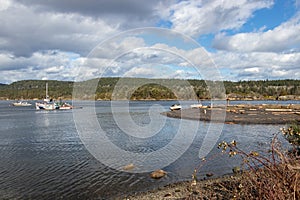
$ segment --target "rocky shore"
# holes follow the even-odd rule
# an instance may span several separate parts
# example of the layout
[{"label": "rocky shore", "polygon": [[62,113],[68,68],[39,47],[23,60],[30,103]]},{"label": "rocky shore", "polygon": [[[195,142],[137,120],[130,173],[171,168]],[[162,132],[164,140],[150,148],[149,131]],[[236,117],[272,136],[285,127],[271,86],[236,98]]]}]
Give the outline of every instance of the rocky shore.
[{"label": "rocky shore", "polygon": [[294,122],[300,123],[300,105],[269,105],[264,104],[260,105],[240,105],[218,106],[211,107],[209,106],[204,106],[197,108],[191,108],[166,112],[162,113],[164,115],[169,117],[187,119],[218,122],[230,124],[286,124]]}]

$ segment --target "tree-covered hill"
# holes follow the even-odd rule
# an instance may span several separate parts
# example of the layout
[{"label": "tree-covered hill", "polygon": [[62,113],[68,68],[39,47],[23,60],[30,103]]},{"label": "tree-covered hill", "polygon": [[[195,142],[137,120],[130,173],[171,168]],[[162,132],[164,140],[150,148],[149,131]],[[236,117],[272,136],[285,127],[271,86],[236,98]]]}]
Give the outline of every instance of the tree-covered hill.
[{"label": "tree-covered hill", "polygon": [[73,82],[58,81],[52,80],[45,81],[39,80],[22,80],[24,81],[19,81],[11,83],[11,84],[0,87],[0,98],[3,99],[44,99],[46,94],[45,95],[46,87],[46,83],[47,81],[49,86],[48,90],[49,94],[52,98],[71,98],[72,94]]},{"label": "tree-covered hill", "polygon": [[[179,99],[191,99],[195,100],[195,96],[190,95],[191,92],[185,92],[192,88],[197,98],[202,99],[218,98],[241,99],[279,99],[283,100],[290,99],[300,99],[300,80],[270,80],[248,81],[240,81],[236,82],[226,81],[223,82],[226,90],[226,97],[222,95],[222,91],[214,91],[214,95],[209,91],[207,85],[211,87],[214,85],[222,84],[222,82],[218,82],[199,80],[156,79],[126,78],[101,78],[76,83],[76,87],[83,87],[79,99],[93,99],[102,100],[121,99],[142,100],[164,100],[181,98]],[[69,81],[43,80],[22,80],[7,85],[5,84],[0,84],[0,99],[43,99],[45,96],[46,81],[48,84],[48,92],[51,98],[56,99],[71,99],[73,90],[74,82]],[[89,83],[98,85],[93,95],[89,95],[85,88]]]}]

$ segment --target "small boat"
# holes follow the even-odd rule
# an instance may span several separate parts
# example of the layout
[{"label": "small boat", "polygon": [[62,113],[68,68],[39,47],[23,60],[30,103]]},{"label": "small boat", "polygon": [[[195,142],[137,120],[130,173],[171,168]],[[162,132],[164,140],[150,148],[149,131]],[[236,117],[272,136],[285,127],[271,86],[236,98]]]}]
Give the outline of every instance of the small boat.
[{"label": "small boat", "polygon": [[73,106],[67,103],[64,103],[60,105],[59,108],[61,110],[66,110],[73,109]]},{"label": "small boat", "polygon": [[182,108],[180,104],[175,104],[171,106],[170,109],[171,111],[176,110],[181,110],[181,108]]},{"label": "small boat", "polygon": [[14,106],[22,106],[23,107],[29,106],[33,105],[25,101],[19,101],[11,104]]}]

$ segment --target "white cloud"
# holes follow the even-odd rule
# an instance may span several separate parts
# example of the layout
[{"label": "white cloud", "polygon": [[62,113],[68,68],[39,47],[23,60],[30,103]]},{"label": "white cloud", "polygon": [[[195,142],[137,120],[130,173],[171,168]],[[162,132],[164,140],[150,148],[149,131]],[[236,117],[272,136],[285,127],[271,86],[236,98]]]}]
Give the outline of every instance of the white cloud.
[{"label": "white cloud", "polygon": [[0,49],[11,53],[17,56],[29,56],[33,53],[41,50],[58,49],[62,51],[70,51],[82,54],[89,52],[94,47],[102,40],[117,32],[118,30],[118,25],[111,25],[100,19],[94,19],[90,17],[84,17],[75,13],[76,14],[68,13],[62,13],[40,12],[36,11],[30,7],[27,7],[23,5],[14,3],[9,5],[6,10],[0,12],[0,22],[1,26],[0,35]]},{"label": "white cloud", "polygon": [[[194,78],[198,75],[193,64],[204,66],[209,65],[209,56],[201,47],[189,50],[180,49],[179,47],[171,46],[165,43],[153,43],[148,44],[140,37],[132,37],[116,38],[95,48],[86,62],[80,77],[90,78],[94,78],[102,76],[131,76],[153,78]],[[98,68],[98,72],[94,71],[92,75],[88,70],[93,70]],[[207,74],[208,74],[205,67],[201,70]],[[181,71],[187,71],[184,73]]]},{"label": "white cloud", "polygon": [[[270,8],[273,4],[273,0],[267,0],[263,1],[259,0],[241,0],[237,1],[227,0],[212,0],[208,1],[204,0],[192,0],[190,1],[181,1],[177,4],[172,5],[168,8],[169,16],[165,19],[168,19],[172,24],[172,28],[180,32],[182,32],[191,36],[198,36],[202,34],[213,33],[218,32],[222,30],[228,30],[237,29],[241,27],[248,19],[252,17],[254,11],[264,8]],[[166,11],[164,11],[162,16],[165,16]]]},{"label": "white cloud", "polygon": [[84,17],[90,17],[96,19],[102,19],[110,24],[120,24],[121,26],[129,28],[152,25],[157,20],[158,16],[156,13],[157,5],[160,4],[164,5],[172,3],[174,0],[169,1],[159,0],[144,1],[136,0],[94,0],[72,0],[72,3],[68,0],[53,0],[49,1],[31,0],[14,0],[16,3],[24,5],[38,12],[46,12],[70,14],[69,13],[80,15]]},{"label": "white cloud", "polygon": [[[128,29],[132,28],[157,25],[160,21],[169,22],[172,30],[192,36],[196,38],[202,34],[217,34],[214,41],[214,46],[218,51],[209,54],[220,68],[225,79],[238,80],[249,79],[284,78],[299,78],[300,54],[300,13],[282,24],[270,30],[266,30],[267,26],[255,27],[256,32],[240,33],[233,35],[225,35],[222,31],[236,32],[255,15],[256,10],[270,8],[274,5],[274,0],[201,0],[179,1],[174,0],[164,1],[158,0],[148,1],[122,0],[118,1],[74,0],[71,5],[68,0],[41,1],[37,0],[0,0],[0,58],[1,82],[7,83],[18,80],[29,79],[42,79],[73,80],[77,78],[86,79],[102,76],[121,76],[125,74],[132,76],[170,78],[193,78],[199,74],[190,64],[194,63],[202,67],[202,78],[212,78],[216,77],[211,69],[213,62],[202,48],[192,48],[184,41],[178,41],[176,37],[166,37],[166,35],[149,35],[138,32],[127,37],[118,36],[114,35]],[[88,53],[97,46],[87,59]],[[114,41],[106,43],[112,36]],[[164,43],[165,38],[169,41]]]},{"label": "white cloud", "polygon": [[46,69],[45,70],[46,73],[60,73],[65,71],[65,66],[52,66],[54,67],[50,67]]},{"label": "white cloud", "polygon": [[68,52],[62,52],[57,50],[55,51],[51,51],[37,52],[33,53],[30,57],[16,57],[13,55],[8,53],[4,53],[0,54],[1,83],[8,83],[14,81],[28,79],[41,79],[47,77],[47,79],[62,80],[73,80],[77,75],[76,70],[76,66],[80,66],[83,62],[82,63],[83,58],[76,54]]},{"label": "white cloud", "polygon": [[117,58],[123,54],[125,52],[130,51],[133,49],[140,48],[145,46],[145,43],[143,39],[138,37],[130,36],[131,37],[120,38],[116,37],[111,39],[110,37],[109,41],[105,41],[97,46],[91,52],[88,56],[91,57],[101,58],[108,59],[113,59]]},{"label": "white cloud", "polygon": [[252,68],[247,68],[244,70],[245,72],[258,73],[260,71],[258,67],[250,67]]},{"label": "white cloud", "polygon": [[289,54],[270,52],[263,52],[241,53],[233,52],[219,51],[215,53],[211,53],[211,55],[219,69],[222,71],[223,78],[226,80],[246,80],[271,79],[286,79],[290,78],[299,79],[300,53],[300,52],[288,53]]},{"label": "white cloud", "polygon": [[10,0],[0,0],[0,11],[4,11],[5,10],[10,6],[11,2]]},{"label": "white cloud", "polygon": [[127,72],[124,75],[124,77],[152,77],[158,74],[162,74],[161,71],[158,73],[157,72],[153,67],[154,66],[147,66],[149,67],[143,66],[145,67],[135,67],[131,69]]},{"label": "white cloud", "polygon": [[214,42],[214,47],[218,49],[234,51],[245,52],[261,51],[262,52],[279,52],[286,51],[291,49],[300,47],[300,13],[288,21],[283,23],[279,26],[275,27],[274,29],[263,32],[239,33],[232,36],[227,36],[223,34],[217,35]]}]

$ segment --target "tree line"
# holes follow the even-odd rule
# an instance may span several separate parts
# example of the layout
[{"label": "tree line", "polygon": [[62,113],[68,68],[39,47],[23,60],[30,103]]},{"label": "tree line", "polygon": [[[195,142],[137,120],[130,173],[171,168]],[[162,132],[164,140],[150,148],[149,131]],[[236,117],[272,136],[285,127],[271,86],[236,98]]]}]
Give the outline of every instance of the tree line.
[{"label": "tree line", "polygon": [[[222,81],[189,80],[167,79],[154,79],[132,78],[101,78],[99,79],[94,79],[82,82],[63,81],[51,80],[26,80],[14,82],[10,84],[0,84],[0,99],[41,99],[45,98],[45,93],[46,81],[48,84],[48,93],[51,98],[56,99],[72,99],[73,87],[76,86],[81,92],[77,98],[82,99],[90,99],[103,100],[120,99],[143,100],[159,100],[182,99],[203,99],[218,98],[222,99],[226,98],[241,99],[279,99],[284,97],[290,99],[300,99],[300,80],[287,79],[283,80],[269,80],[247,81]],[[94,85],[94,91],[88,91],[89,85]]]}]

